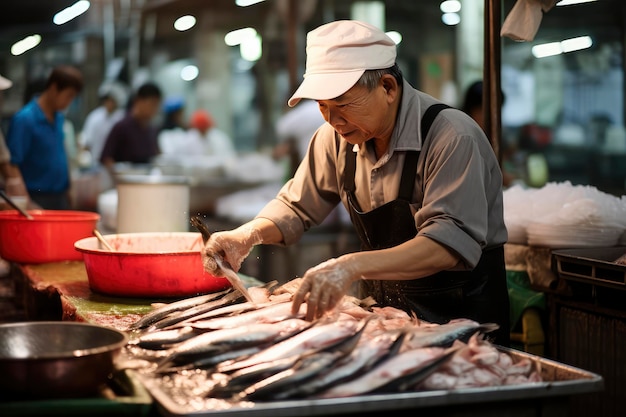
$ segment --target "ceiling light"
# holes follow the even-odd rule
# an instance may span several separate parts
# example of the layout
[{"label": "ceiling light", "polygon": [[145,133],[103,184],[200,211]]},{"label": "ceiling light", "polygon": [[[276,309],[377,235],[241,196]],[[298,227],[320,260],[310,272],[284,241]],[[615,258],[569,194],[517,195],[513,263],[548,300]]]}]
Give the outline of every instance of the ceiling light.
[{"label": "ceiling light", "polygon": [[261,2],[265,0],[236,0],[235,2],[237,6],[244,7],[250,6]]},{"label": "ceiling light", "polygon": [[451,26],[453,26],[459,24],[461,19],[459,14],[457,13],[444,13],[442,16],[442,20],[444,24]]},{"label": "ceiling light", "polygon": [[549,43],[537,45],[532,47],[531,51],[534,57],[540,58],[557,55],[562,53],[562,48],[560,42],[553,42]]},{"label": "ceiling light", "polygon": [[562,0],[557,3],[556,2],[556,6],[563,6],[579,4],[597,1],[595,0]]},{"label": "ceiling light", "polygon": [[541,58],[589,48],[594,44],[590,36],[583,36],[564,40],[560,42],[554,42],[532,46],[531,52],[535,58]]},{"label": "ceiling light", "polygon": [[86,0],[81,0],[55,14],[53,18],[53,22],[57,25],[61,25],[70,21],[82,14],[88,10],[90,6],[90,2]]},{"label": "ceiling light", "polygon": [[242,43],[248,39],[253,38],[258,34],[254,28],[249,27],[235,30],[227,33],[224,38],[226,45],[230,46],[234,46],[238,45]]},{"label": "ceiling light", "polygon": [[459,0],[445,0],[447,1],[443,1],[440,5],[440,8],[441,12],[446,13],[456,13],[460,11],[461,9],[461,4]]},{"label": "ceiling light", "polygon": [[199,74],[199,70],[197,66],[195,65],[187,65],[181,69],[180,75],[182,80],[187,81],[191,81],[197,78]]},{"label": "ceiling light", "polygon": [[38,45],[41,41],[41,36],[37,34],[27,37],[15,43],[11,48],[11,54],[15,56],[20,55]]},{"label": "ceiling light", "polygon": [[192,28],[196,23],[196,19],[194,16],[190,15],[186,15],[178,18],[174,23],[174,28],[179,31],[185,31]]},{"label": "ceiling light", "polygon": [[240,45],[240,54],[244,60],[253,62],[259,60],[262,55],[262,40],[260,35],[256,34],[254,37],[246,38]]},{"label": "ceiling light", "polygon": [[580,36],[582,37],[573,38],[561,41],[561,46],[564,53],[571,52],[578,50],[586,49],[591,47],[593,43],[591,37],[587,36]]}]

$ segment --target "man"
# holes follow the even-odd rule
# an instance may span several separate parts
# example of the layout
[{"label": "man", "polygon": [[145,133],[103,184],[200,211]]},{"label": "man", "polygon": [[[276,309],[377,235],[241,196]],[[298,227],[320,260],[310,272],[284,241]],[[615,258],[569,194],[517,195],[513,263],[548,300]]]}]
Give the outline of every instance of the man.
[{"label": "man", "polygon": [[71,208],[69,192],[70,186],[70,177],[68,157],[66,152],[64,130],[65,117],[63,112],[83,89],[83,77],[79,70],[70,66],[58,66],[52,70],[41,93],[33,98],[12,117],[7,136],[7,142],[11,155],[7,183],[24,187],[24,193],[35,203],[45,209],[59,210]]},{"label": "man", "polygon": [[85,149],[89,150],[94,166],[98,166],[101,153],[108,135],[114,125],[124,117],[125,97],[125,93],[120,85],[114,84],[108,84],[100,88],[100,105],[90,112],[85,119],[81,136],[81,146]]},{"label": "man", "polygon": [[307,154],[294,176],[254,219],[236,229],[212,234],[203,251],[205,269],[220,274],[214,257],[224,257],[236,270],[255,244],[293,244],[309,227],[320,223],[340,201],[347,208],[365,250],[331,259],[307,271],[293,299],[294,313],[306,301],[308,320],[320,317],[335,306],[355,282],[359,282],[363,296],[370,295],[380,304],[401,308],[431,322],[442,323],[462,317],[501,325],[494,341],[503,345],[509,344],[509,307],[505,276],[503,245],[508,238],[503,218],[501,170],[492,148],[480,126],[462,111],[451,109],[405,82],[397,65],[395,43],[379,29],[359,21],[337,21],[322,26],[307,35],[307,64],[303,82],[288,102],[291,107],[303,98],[315,99],[326,122],[314,135]]},{"label": "man", "polygon": [[148,163],[159,153],[158,138],[158,131],[151,123],[152,119],[157,115],[160,110],[162,95],[160,88],[154,83],[148,82],[139,87],[133,99],[130,110],[125,117],[114,125],[108,136],[100,157],[100,162],[111,171],[116,162],[126,162],[142,164]]}]

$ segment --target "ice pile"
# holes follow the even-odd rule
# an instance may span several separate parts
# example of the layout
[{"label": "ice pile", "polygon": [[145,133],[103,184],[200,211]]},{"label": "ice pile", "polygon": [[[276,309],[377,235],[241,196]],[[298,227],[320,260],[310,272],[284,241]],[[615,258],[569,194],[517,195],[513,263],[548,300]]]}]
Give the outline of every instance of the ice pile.
[{"label": "ice pile", "polygon": [[568,181],[559,183],[551,182],[540,188],[525,188],[519,185],[512,186],[504,191],[504,218],[509,234],[509,243],[513,243],[556,248],[599,247],[608,247],[626,243],[626,196],[617,197],[603,192],[592,186],[574,185]]}]

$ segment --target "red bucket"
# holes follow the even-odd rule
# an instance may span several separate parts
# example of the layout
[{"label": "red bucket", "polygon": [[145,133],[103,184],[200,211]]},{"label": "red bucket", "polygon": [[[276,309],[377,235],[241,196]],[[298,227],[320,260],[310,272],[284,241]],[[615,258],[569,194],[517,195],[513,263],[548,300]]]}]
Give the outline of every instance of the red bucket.
[{"label": "red bucket", "polygon": [[78,240],[92,235],[100,217],[98,213],[83,211],[61,210],[28,210],[33,219],[28,219],[15,210],[0,211],[0,257],[8,261],[27,264],[34,264],[64,261],[82,260],[82,255],[75,250],[74,243]]}]

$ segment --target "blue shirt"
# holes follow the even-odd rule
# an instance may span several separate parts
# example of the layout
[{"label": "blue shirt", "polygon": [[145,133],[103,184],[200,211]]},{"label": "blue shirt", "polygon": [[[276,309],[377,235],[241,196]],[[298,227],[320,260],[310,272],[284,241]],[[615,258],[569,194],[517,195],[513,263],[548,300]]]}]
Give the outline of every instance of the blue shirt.
[{"label": "blue shirt", "polygon": [[59,193],[67,191],[70,185],[68,161],[64,145],[64,135],[63,131],[64,115],[60,112],[55,112],[54,123],[49,121],[34,98],[14,115],[9,126],[7,137],[7,142],[11,155],[11,163],[19,167],[29,193]]}]

